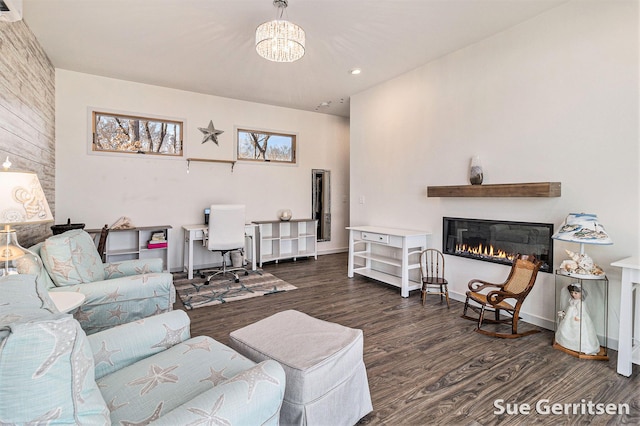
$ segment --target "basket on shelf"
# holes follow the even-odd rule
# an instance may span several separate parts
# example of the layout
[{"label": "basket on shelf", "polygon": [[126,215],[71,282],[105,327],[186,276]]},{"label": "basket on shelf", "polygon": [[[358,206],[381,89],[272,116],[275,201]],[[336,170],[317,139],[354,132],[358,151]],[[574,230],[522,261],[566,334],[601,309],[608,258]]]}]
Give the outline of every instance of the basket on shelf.
[{"label": "basket on shelf", "polygon": [[70,230],[79,229],[84,229],[85,225],[84,223],[80,223],[72,224],[70,219],[69,217],[66,224],[55,225],[51,226],[51,229],[54,235],[60,234]]}]

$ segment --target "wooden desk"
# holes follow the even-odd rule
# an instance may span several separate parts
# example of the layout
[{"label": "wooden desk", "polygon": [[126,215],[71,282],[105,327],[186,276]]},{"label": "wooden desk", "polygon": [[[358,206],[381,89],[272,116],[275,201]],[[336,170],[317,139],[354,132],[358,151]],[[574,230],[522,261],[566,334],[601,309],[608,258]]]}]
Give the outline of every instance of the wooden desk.
[{"label": "wooden desk", "polygon": [[[401,288],[401,297],[409,297],[409,290],[421,289],[421,283],[410,279],[409,274],[411,270],[420,270],[419,258],[421,251],[427,248],[427,240],[431,232],[370,226],[346,227],[350,231],[349,240],[348,277],[352,278],[355,273],[387,283]],[[364,265],[356,265],[356,260],[364,263]]]},{"label": "wooden desk", "polygon": [[[640,317],[637,310],[640,309],[640,256],[634,256],[611,263],[611,266],[622,267],[622,274],[620,298],[620,317],[618,351],[617,372],[622,375],[629,377],[632,372],[632,363],[640,364]],[[635,305],[636,311],[632,311]]]},{"label": "wooden desk", "polygon": [[[209,227],[204,224],[199,224],[197,225],[183,225],[184,240],[183,261],[183,270],[188,271],[188,280],[193,278],[194,261],[193,258],[194,248],[193,241],[204,241],[204,231]],[[245,254],[249,254],[249,249],[251,249],[251,256],[247,259],[251,261],[252,266],[252,270],[256,270],[256,224],[245,224]],[[246,240],[251,239],[250,245],[247,245]]]}]

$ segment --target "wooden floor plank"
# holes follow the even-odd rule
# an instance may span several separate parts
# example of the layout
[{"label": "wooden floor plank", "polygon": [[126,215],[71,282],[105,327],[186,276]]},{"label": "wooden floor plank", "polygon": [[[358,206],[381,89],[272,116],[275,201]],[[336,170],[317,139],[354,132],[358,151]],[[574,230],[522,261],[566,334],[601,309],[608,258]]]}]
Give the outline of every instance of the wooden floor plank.
[{"label": "wooden floor plank", "polygon": [[[451,300],[451,310],[436,297],[430,297],[423,307],[418,292],[412,292],[409,298],[401,298],[399,289],[361,277],[347,278],[347,254],[332,254],[310,259],[264,265],[264,270],[296,286],[298,290],[187,311],[192,321],[192,335],[208,335],[225,344],[229,343],[228,335],[232,331],[283,310],[295,309],[321,319],[360,329],[364,332],[364,359],[367,370],[374,411],[360,421],[361,425],[498,425],[539,424],[543,425],[574,424],[640,424],[639,366],[634,365],[632,377],[627,378],[616,373],[617,352],[609,350],[610,361],[579,360],[552,348],[553,333],[547,330],[519,339],[498,339],[474,333],[474,322],[460,318],[464,304]],[[602,403],[629,404],[630,415],[541,414],[535,413],[535,403],[545,399],[558,404]],[[533,408],[530,415],[495,415],[494,402],[502,398],[507,403],[528,404]],[[182,309],[179,300],[174,307]],[[528,324],[521,324],[529,328],[536,328]]]}]

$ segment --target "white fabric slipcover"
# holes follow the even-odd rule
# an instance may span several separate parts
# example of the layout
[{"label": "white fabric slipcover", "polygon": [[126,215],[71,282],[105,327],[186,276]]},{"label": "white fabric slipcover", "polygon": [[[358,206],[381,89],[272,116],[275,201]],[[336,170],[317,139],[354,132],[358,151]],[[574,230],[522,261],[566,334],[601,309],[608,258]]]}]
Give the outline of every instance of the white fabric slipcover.
[{"label": "white fabric slipcover", "polygon": [[294,310],[286,310],[230,333],[230,343],[233,348],[255,362],[273,359],[283,366],[286,376],[285,394],[279,422],[284,425],[352,425],[372,410],[370,395],[365,366],[363,360],[363,331],[318,319]]}]

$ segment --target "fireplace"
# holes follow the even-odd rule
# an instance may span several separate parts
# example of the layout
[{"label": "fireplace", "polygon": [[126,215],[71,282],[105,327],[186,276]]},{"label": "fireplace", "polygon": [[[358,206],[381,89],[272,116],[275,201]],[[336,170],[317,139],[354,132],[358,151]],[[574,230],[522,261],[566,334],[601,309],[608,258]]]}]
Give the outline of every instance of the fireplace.
[{"label": "fireplace", "polygon": [[550,273],[553,269],[553,242],[551,238],[553,234],[553,224],[506,221],[443,217],[443,252],[446,254],[484,261],[510,265],[515,254],[533,255],[544,263],[540,271]]}]

